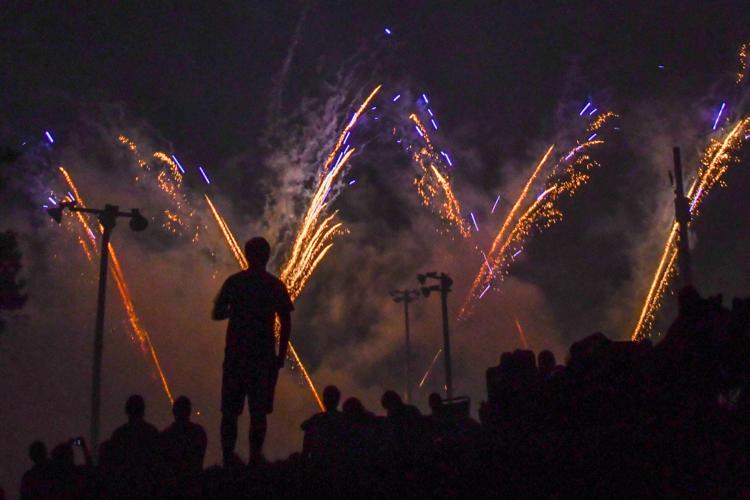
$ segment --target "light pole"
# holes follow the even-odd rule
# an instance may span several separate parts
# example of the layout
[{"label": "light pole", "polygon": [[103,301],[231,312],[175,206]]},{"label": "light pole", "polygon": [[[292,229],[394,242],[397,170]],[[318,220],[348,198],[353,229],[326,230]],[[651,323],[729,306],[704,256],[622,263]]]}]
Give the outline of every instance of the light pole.
[{"label": "light pole", "polygon": [[137,232],[145,230],[148,225],[147,219],[143,217],[138,209],[133,209],[129,212],[120,212],[118,206],[108,204],[102,209],[96,209],[76,206],[76,201],[68,201],[47,209],[48,214],[60,225],[64,208],[74,212],[90,213],[96,215],[102,227],[102,246],[100,254],[100,272],[99,276],[97,309],[95,330],[91,401],[90,430],[91,449],[95,457],[98,453],[98,449],[101,397],[101,371],[103,344],[104,316],[105,311],[107,271],[109,256],[109,243],[111,232],[115,226],[117,217],[130,217],[130,228]]},{"label": "light pole", "polygon": [[422,286],[421,291],[425,298],[433,291],[439,291],[441,295],[441,303],[443,326],[443,343],[444,341],[443,351],[445,364],[446,388],[447,399],[453,399],[452,375],[450,345],[448,316],[447,301],[447,295],[451,290],[451,286],[453,281],[446,273],[429,272],[424,274],[419,274],[417,278],[420,284],[424,285],[428,278],[437,280],[441,283],[438,285]]},{"label": "light pole", "polygon": [[412,390],[411,379],[411,347],[410,338],[409,315],[409,304],[419,296],[419,290],[394,290],[389,292],[392,297],[394,302],[398,303],[403,302],[404,306],[405,330],[405,386],[406,402],[411,404],[411,394]]},{"label": "light pole", "polygon": [[684,194],[682,165],[681,160],[680,147],[673,147],[674,169],[675,195],[675,218],[678,224],[679,230],[678,251],[678,266],[682,287],[692,285],[692,275],[690,249],[689,244],[688,225],[691,218],[689,201]]}]

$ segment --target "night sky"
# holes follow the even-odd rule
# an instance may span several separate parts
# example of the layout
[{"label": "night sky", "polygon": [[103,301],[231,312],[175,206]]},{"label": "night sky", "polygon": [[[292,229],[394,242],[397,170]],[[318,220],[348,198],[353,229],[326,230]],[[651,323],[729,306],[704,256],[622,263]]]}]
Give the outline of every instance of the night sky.
[{"label": "night sky", "polygon": [[[415,172],[407,157],[371,121],[363,126],[348,176],[358,182],[341,193],[334,204],[350,233],[341,236],[298,300],[293,338],[319,387],[336,382],[346,397],[357,394],[373,411],[384,388],[401,388],[402,311],[386,295],[390,288],[416,287],[416,272],[433,270],[449,272],[457,284],[450,300],[453,316],[482,260],[473,247],[487,248],[503,219],[489,210],[498,193],[503,211],[549,143],[567,140],[579,110],[589,100],[620,115],[592,157],[600,164],[574,198],[561,198],[562,221],[530,239],[505,282],[483,299],[472,322],[453,324],[457,393],[471,395],[474,411],[484,395],[483,373],[503,349],[518,348],[514,316],[524,325],[532,349],[552,348],[561,360],[569,343],[597,330],[624,340],[631,331],[669,225],[673,197],[667,176],[674,146],[680,146],[688,175],[694,173],[721,101],[729,104],[721,126],[747,115],[747,92],[734,86],[738,47],[750,39],[747,2],[260,2],[218,6],[167,2],[65,9],[48,5],[7,5],[0,17],[0,145],[25,152],[17,164],[2,166],[0,230],[13,229],[19,234],[30,302],[0,337],[0,388],[7,410],[0,411],[0,484],[13,493],[26,463],[26,446],[35,438],[50,445],[88,431],[88,402],[96,270],[65,233],[39,209],[54,166],[68,166],[93,205],[114,201],[155,213],[163,210],[150,190],[132,188],[132,159],[113,141],[120,132],[134,139],[144,151],[163,150],[176,154],[189,171],[184,185],[202,214],[202,191],[210,190],[240,240],[263,233],[275,244],[274,272],[283,259],[305,199],[304,182],[290,182],[316,173],[309,152],[322,156],[351,113],[373,86],[383,82],[383,105],[397,92],[414,102],[426,92],[440,124],[437,140],[454,155],[453,183],[464,210],[477,213],[481,230],[470,244],[441,231],[437,216],[420,204],[412,182]],[[191,396],[209,433],[208,465],[218,459],[218,400],[224,324],[209,322],[210,303],[222,281],[236,267],[213,226],[198,245],[157,232],[134,235],[123,224],[114,232],[132,294],[176,393]],[[705,294],[749,295],[750,152],[745,145],[726,177],[726,186],[713,188],[692,228],[696,285]],[[163,428],[171,417],[149,360],[132,344],[115,288],[110,285],[106,334],[103,429],[106,436],[125,419],[121,407],[129,393],[140,392],[147,398],[147,417]],[[267,445],[269,457],[281,457],[302,446],[299,423],[316,409],[296,375],[282,377]],[[440,343],[439,302],[432,298],[414,304],[415,364],[420,377]],[[669,293],[654,330],[664,330],[674,310]],[[443,375],[439,369],[418,397],[421,406]],[[206,189],[195,169],[203,164],[213,183]],[[55,143],[40,149],[45,129],[54,133]],[[280,96],[281,112],[271,117],[272,96]]]}]

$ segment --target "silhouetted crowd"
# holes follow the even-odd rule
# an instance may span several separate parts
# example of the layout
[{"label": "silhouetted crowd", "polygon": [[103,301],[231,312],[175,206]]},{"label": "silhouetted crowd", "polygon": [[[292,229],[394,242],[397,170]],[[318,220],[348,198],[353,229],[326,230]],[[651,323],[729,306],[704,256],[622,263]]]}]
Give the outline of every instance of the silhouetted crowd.
[{"label": "silhouetted crowd", "polygon": [[[599,332],[571,345],[567,362],[560,366],[551,351],[534,352],[526,350],[502,353],[498,365],[487,369],[487,401],[480,404],[480,423],[470,418],[468,398],[442,399],[437,393],[429,396],[430,414],[424,415],[393,391],[384,392],[381,402],[385,415],[374,415],[354,396],[345,400],[339,411],[341,395],[336,386],[326,386],[323,395],[325,410],[303,421],[303,451],[272,463],[259,460],[244,466],[238,459],[223,466],[203,467],[207,436],[200,426],[190,421],[190,401],[180,397],[174,404],[175,423],[161,433],[144,420],[145,404],[140,396],[131,396],[126,405],[128,421],[100,446],[100,464],[93,468],[84,440],[72,440],[55,447],[48,458],[45,446],[37,441],[29,447],[33,467],[22,477],[21,498],[225,498],[247,496],[282,498],[376,497],[380,498],[595,497],[750,497],[750,299],[734,299],[731,310],[722,306],[721,296],[702,299],[692,287],[679,292],[679,314],[659,343],[612,341]],[[81,446],[84,464],[75,465],[73,448]]]}]

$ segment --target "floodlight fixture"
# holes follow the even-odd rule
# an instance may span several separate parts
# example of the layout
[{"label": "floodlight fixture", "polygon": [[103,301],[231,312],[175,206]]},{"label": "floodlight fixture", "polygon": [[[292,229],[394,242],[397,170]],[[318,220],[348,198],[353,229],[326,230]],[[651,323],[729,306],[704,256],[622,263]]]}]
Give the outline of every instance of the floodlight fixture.
[{"label": "floodlight fixture", "polygon": [[50,207],[46,210],[48,214],[53,220],[59,224],[61,223],[63,208],[62,206],[56,206],[54,207]]},{"label": "floodlight fixture", "polygon": [[146,229],[148,225],[148,220],[140,213],[139,209],[133,208],[131,212],[129,225],[131,229],[136,232],[140,232]]}]

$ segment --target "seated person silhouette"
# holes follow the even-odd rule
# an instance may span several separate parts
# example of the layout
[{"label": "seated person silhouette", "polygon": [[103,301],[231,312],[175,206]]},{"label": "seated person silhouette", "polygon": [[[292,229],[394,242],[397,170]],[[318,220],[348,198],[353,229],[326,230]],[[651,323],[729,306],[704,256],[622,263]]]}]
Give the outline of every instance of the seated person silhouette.
[{"label": "seated person silhouette", "polygon": [[125,407],[128,422],[116,429],[113,433],[107,445],[108,464],[111,468],[116,483],[115,488],[122,493],[128,492],[133,495],[148,495],[155,482],[156,476],[155,468],[159,439],[159,431],[151,424],[145,421],[145,401],[141,395],[131,395],[127,400]]},{"label": "seated person silhouette", "polygon": [[161,433],[161,448],[165,465],[171,474],[178,482],[182,482],[191,476],[195,476],[202,471],[207,444],[207,438],[205,430],[201,425],[190,421],[192,407],[190,399],[184,396],[180,396],[174,402],[172,411],[175,421]]},{"label": "seated person silhouette", "polygon": [[[212,316],[214,320],[229,319],[226,336],[225,356],[223,365],[221,441],[224,465],[232,465],[236,459],[234,453],[237,436],[237,422],[247,397],[250,416],[250,427],[249,440],[251,461],[262,459],[262,449],[267,429],[267,415],[273,411],[274,392],[279,370],[283,366],[291,331],[291,313],[293,306],[285,285],[277,278],[266,271],[266,266],[270,257],[270,246],[264,238],[256,237],[246,242],[245,252],[250,268],[230,276],[224,283],[216,299]],[[274,328],[277,317],[280,324],[279,351],[276,355]]]},{"label": "seated person silhouette", "polygon": [[[50,467],[52,480],[52,486],[49,498],[88,498],[92,497],[93,473],[91,459],[84,438],[71,439],[54,447],[51,453]],[[84,461],[84,465],[76,465],[75,460],[73,446],[82,446]]]},{"label": "seated person silhouette", "polygon": [[397,449],[405,447],[411,448],[418,444],[423,440],[426,428],[421,412],[414,406],[409,404],[405,404],[399,395],[394,390],[387,390],[383,395],[381,399],[381,405],[386,411],[385,425],[384,427],[386,443],[392,448]]},{"label": "seated person silhouette", "polygon": [[330,458],[334,456],[341,443],[343,435],[343,415],[338,409],[341,393],[335,385],[328,385],[323,392],[323,404],[326,410],[314,415],[302,423],[301,427],[304,432],[303,449],[303,456],[315,459]]},{"label": "seated person silhouette", "polygon": [[20,496],[21,500],[43,498],[48,498],[51,493],[51,469],[47,449],[44,443],[40,441],[34,441],[29,448],[29,456],[34,465],[27,471],[23,474],[21,483]]},{"label": "seated person silhouette", "polygon": [[343,447],[345,452],[353,456],[353,458],[360,458],[365,455],[372,446],[376,432],[376,416],[371,412],[367,411],[359,399],[355,397],[350,397],[342,404],[342,414],[344,421],[344,432]]},{"label": "seated person silhouette", "polygon": [[542,380],[546,380],[552,376],[557,367],[555,355],[549,350],[543,350],[537,355],[537,359],[538,371],[540,376]]}]

